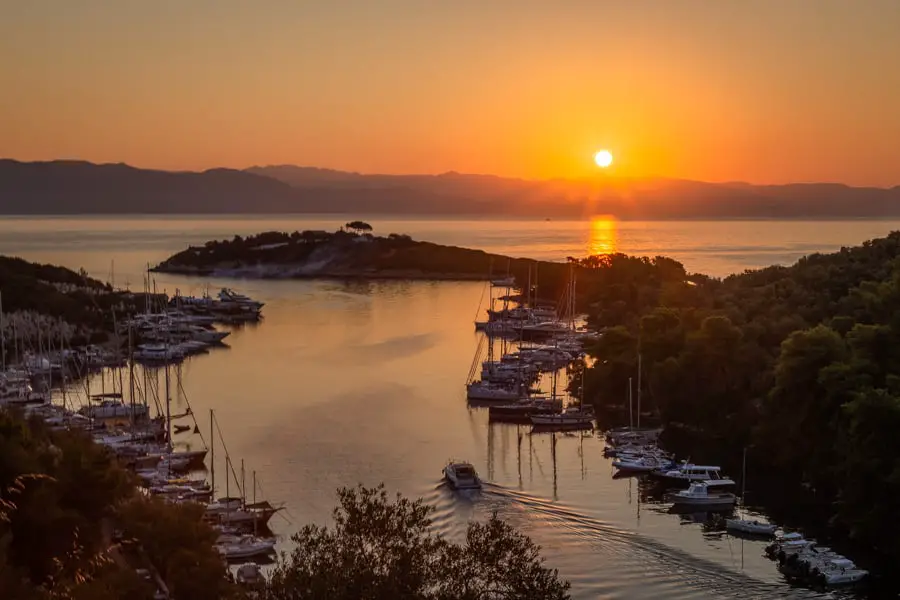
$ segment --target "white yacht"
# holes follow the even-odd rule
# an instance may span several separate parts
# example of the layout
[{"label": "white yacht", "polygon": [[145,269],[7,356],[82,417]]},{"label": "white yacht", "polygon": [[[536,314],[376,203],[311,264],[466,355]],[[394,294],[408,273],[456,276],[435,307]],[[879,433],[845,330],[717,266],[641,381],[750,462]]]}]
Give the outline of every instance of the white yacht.
[{"label": "white yacht", "polygon": [[676,506],[711,507],[728,507],[733,506],[736,500],[735,494],[724,492],[709,491],[708,485],[703,482],[692,482],[687,490],[683,490],[669,495],[669,500]]},{"label": "white yacht", "polygon": [[443,471],[444,476],[450,485],[456,489],[480,489],[482,486],[481,481],[471,463],[450,461]]},{"label": "white yacht", "polygon": [[735,482],[729,478],[722,476],[720,467],[708,465],[697,465],[690,463],[682,463],[675,468],[666,470],[661,469],[650,473],[655,477],[659,478],[672,483],[681,483],[702,482],[711,487],[735,486]]},{"label": "white yacht", "polygon": [[263,307],[264,303],[253,300],[246,295],[240,294],[229,288],[222,288],[218,294],[218,297],[221,302],[226,303],[243,306],[250,307],[257,310]]}]

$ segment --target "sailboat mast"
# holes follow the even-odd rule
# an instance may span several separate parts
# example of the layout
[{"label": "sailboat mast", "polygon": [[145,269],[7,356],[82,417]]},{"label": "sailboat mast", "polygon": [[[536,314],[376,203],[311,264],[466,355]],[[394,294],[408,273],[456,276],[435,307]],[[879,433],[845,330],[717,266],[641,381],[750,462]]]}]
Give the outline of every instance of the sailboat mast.
[{"label": "sailboat mast", "polygon": [[213,496],[215,493],[215,465],[214,422],[214,416],[213,409],[210,409],[210,465],[211,485],[211,489]]},{"label": "sailboat mast", "polygon": [[[166,419],[166,433],[167,446],[170,452],[172,448],[171,437],[171,426],[170,403],[170,386],[169,365],[168,360],[165,365],[165,387]],[[168,354],[168,345],[166,351]]]},{"label": "sailboat mast", "polygon": [[747,450],[746,446],[743,450],[742,480],[742,487],[741,502],[742,508],[745,503],[746,483],[746,462]]},{"label": "sailboat mast", "polygon": [[641,407],[642,381],[642,356],[639,350],[638,357],[638,363],[637,386],[637,427],[640,428]]},{"label": "sailboat mast", "polygon": [[629,413],[629,426],[632,430],[634,426],[633,420],[632,403],[632,378],[629,377],[628,384]]},{"label": "sailboat mast", "polygon": [[135,389],[134,370],[133,349],[132,330],[131,323],[128,323],[128,352],[129,374],[129,378],[130,400],[132,415],[134,414],[135,400]]},{"label": "sailboat mast", "polygon": [[244,460],[242,457],[241,462],[241,492],[242,504],[245,509],[246,507],[246,496],[245,477],[245,473]]}]

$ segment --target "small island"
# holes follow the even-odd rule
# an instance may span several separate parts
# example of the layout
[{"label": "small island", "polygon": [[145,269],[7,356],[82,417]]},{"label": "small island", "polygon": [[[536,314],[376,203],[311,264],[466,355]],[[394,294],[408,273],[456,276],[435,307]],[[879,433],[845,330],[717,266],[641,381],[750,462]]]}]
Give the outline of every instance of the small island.
[{"label": "small island", "polygon": [[232,240],[211,241],[200,247],[191,247],[174,255],[155,267],[153,271],[180,274],[228,276],[259,278],[361,278],[451,280],[483,280],[511,275],[524,276],[537,263],[540,272],[549,277],[564,268],[561,264],[509,257],[477,250],[413,240],[409,235],[392,233],[386,236],[374,236],[370,224],[354,220],[333,233],[325,231],[266,232],[244,238],[236,235]]}]

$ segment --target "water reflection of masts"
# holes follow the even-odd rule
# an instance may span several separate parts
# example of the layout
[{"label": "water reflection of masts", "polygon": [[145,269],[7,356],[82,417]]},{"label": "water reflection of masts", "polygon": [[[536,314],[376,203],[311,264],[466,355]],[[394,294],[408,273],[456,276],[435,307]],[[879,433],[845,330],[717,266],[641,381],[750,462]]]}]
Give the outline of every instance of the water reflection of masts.
[{"label": "water reflection of masts", "polygon": [[488,424],[487,449],[486,447],[487,455],[487,472],[489,481],[494,479],[494,434],[495,424],[489,421]]},{"label": "water reflection of masts", "polygon": [[523,491],[522,468],[522,455],[521,451],[523,435],[522,433],[521,426],[517,425],[516,427],[517,431],[517,460],[518,482],[518,487],[519,491]]},{"label": "water reflection of masts", "polygon": [[554,431],[551,435],[551,450],[552,468],[553,490],[553,499],[554,501],[558,500],[558,489],[557,466],[557,457],[556,450],[557,436]]}]

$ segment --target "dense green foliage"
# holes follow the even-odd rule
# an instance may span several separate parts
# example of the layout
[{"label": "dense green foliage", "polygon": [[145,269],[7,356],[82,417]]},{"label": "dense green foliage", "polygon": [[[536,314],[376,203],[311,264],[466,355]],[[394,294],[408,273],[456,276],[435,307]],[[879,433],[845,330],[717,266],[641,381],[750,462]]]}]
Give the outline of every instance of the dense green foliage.
[{"label": "dense green foliage", "polygon": [[399,496],[391,503],[383,487],[368,489],[361,486],[339,490],[340,506],[333,512],[334,528],[306,526],[292,538],[297,546],[289,557],[283,557],[273,573],[266,596],[270,600],[299,600],[305,598],[328,598],[334,600],[378,600],[386,598],[409,600],[552,600],[568,598],[568,583],[559,581],[556,571],[543,567],[538,548],[528,539],[494,516],[486,523],[470,523],[465,543],[458,546],[429,531],[431,509],[420,500],[412,501]]},{"label": "dense green foliage", "polygon": [[589,259],[604,271],[605,284],[584,289],[591,303],[590,320],[607,332],[591,352],[598,360],[586,375],[586,395],[602,408],[622,404],[627,395],[628,377],[636,378],[638,353],[642,354],[643,402],[666,426],[669,439],[694,440],[686,449],[714,448],[719,456],[739,456],[743,447],[753,444],[752,461],[757,470],[777,474],[801,495],[803,502],[831,518],[833,530],[885,555],[900,560],[900,523],[890,515],[900,496],[900,329],[900,232],[832,254],[812,254],[790,267],[770,267],[717,280],[701,276],[687,276],[679,264],[666,259],[647,260],[617,256]]},{"label": "dense green foliage", "polygon": [[[44,599],[48,598],[101,599],[129,598],[136,600],[152,598],[155,587],[137,573],[138,568],[156,568],[176,599],[215,599],[228,597],[229,589],[224,566],[212,546],[214,532],[200,521],[201,507],[173,506],[138,495],[133,477],[119,466],[113,457],[81,431],[50,431],[39,421],[25,422],[19,415],[0,409],[0,598]],[[125,532],[124,542],[113,544],[111,533],[119,528]]]}]

